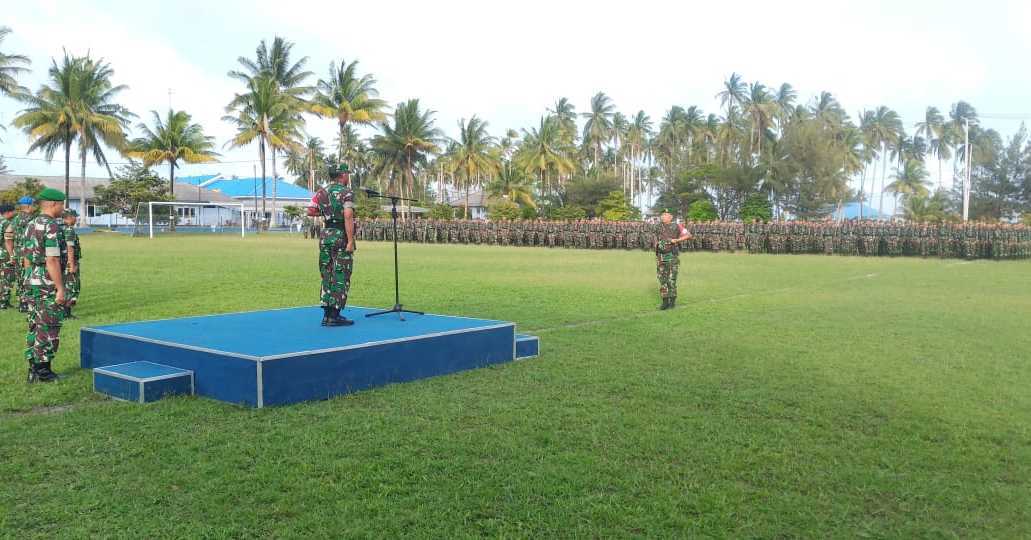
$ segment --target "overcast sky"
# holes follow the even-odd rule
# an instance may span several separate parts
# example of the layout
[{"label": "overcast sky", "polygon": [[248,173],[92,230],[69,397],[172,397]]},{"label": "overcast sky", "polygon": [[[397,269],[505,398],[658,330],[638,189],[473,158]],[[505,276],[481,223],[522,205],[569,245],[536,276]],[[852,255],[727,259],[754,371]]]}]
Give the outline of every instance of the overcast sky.
[{"label": "overcast sky", "polygon": [[[928,104],[946,111],[956,100],[967,99],[982,113],[1031,114],[1031,1],[983,0],[978,2],[939,0],[664,2],[649,0],[617,1],[409,2],[389,0],[360,4],[349,2],[177,1],[173,2],[14,0],[5,3],[0,23],[13,29],[2,50],[31,57],[33,70],[22,83],[36,90],[53,58],[61,55],[62,47],[79,55],[88,51],[112,63],[116,83],[129,85],[121,101],[149,123],[151,110],[184,109],[222,146],[232,131],[220,118],[239,83],[226,77],[240,55],[252,57],[258,41],[280,35],[295,43],[294,56],[310,56],[308,68],[323,77],[332,60],[359,60],[361,70],[377,77],[382,97],[392,103],[415,97],[437,113],[438,126],[454,136],[458,119],[476,114],[487,120],[493,134],[534,125],[558,97],[569,97],[581,112],[587,109],[591,94],[604,90],[627,117],[642,109],[657,123],[670,105],[698,105],[708,112],[717,110],[716,92],[731,71],[772,86],[789,81],[806,102],[823,90],[831,91],[854,118],[859,110],[885,104],[900,112],[910,133]],[[223,150],[223,161],[248,161],[184,167],[183,175],[210,172],[250,176],[257,149]],[[61,175],[63,164],[7,159],[8,166],[17,173]],[[28,143],[23,135],[10,127],[1,133],[0,154],[24,157]],[[309,132],[331,143],[336,128],[331,120],[309,120]],[[8,125],[21,106],[6,98],[0,101],[0,121]],[[989,120],[984,123],[1010,136],[1019,126],[1015,121]],[[104,172],[91,164],[89,174]]]}]

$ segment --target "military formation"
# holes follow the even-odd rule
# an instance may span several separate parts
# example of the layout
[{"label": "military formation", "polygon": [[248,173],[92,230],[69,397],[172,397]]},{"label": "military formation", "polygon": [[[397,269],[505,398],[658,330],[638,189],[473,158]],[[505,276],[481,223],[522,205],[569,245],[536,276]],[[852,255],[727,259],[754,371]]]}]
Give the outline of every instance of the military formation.
[{"label": "military formation", "polygon": [[[974,259],[1031,259],[1031,228],[1021,224],[953,223],[916,223],[896,221],[847,220],[843,221],[780,221],[743,223],[739,221],[687,222],[683,224],[693,238],[680,244],[680,251],[717,251],[780,254],[812,254],[874,256],[911,256]],[[535,220],[525,221],[437,220],[416,218],[398,223],[398,241],[422,243],[549,247],[553,248],[653,250],[659,229],[657,222],[613,222],[596,220],[556,221]],[[358,220],[356,233],[359,240],[392,241],[393,233],[389,219]]]},{"label": "military formation", "polygon": [[40,192],[36,198],[22,197],[17,212],[12,205],[0,205],[0,286],[0,310],[11,309],[15,300],[19,311],[26,314],[28,329],[24,356],[28,364],[28,382],[49,382],[58,378],[52,368],[52,362],[59,349],[62,321],[73,317],[72,310],[78,300],[81,288],[80,267],[82,252],[75,226],[77,219],[76,211],[64,209],[64,193],[48,188]]}]

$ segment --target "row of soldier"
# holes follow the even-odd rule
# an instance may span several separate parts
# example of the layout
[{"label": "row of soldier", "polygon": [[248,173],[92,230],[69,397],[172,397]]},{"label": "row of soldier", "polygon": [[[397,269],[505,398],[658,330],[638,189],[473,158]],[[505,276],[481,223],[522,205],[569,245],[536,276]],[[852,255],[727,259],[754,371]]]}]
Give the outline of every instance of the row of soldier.
[{"label": "row of soldier", "polygon": [[[29,365],[29,381],[53,381],[56,377],[51,368],[51,363],[58,350],[60,329],[64,319],[71,318],[81,290],[80,264],[82,253],[75,227],[78,215],[74,210],[63,210],[64,193],[48,188],[40,193],[40,209],[32,197],[22,197],[17,210],[11,205],[0,205],[0,284],[0,310],[10,309],[12,305],[12,294],[18,303],[18,310],[26,315],[28,323],[25,357]],[[57,288],[52,271],[60,272],[62,287]],[[50,269],[50,261],[57,262],[56,269]]]},{"label": "row of soldier", "polygon": [[[746,251],[752,253],[791,254],[825,254],[875,256],[921,256],[925,257],[1014,259],[1031,257],[1031,228],[1022,224],[950,223],[917,223],[893,221],[848,220],[844,221],[782,221],[762,222],[716,221],[683,223],[693,238],[681,244],[681,251]],[[398,240],[404,242],[608,249],[651,250],[655,244],[657,224],[645,222],[615,222],[591,220],[567,221],[504,221],[412,219],[398,222]],[[389,241],[393,239],[392,222],[386,218],[358,221],[357,238],[368,241]]]}]

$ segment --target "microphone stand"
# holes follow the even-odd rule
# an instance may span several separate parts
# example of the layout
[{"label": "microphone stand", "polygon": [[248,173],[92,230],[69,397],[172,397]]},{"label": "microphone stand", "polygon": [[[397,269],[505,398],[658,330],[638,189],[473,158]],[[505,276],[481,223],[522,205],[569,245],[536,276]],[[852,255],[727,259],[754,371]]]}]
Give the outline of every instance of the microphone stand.
[{"label": "microphone stand", "polygon": [[387,195],[383,195],[368,188],[363,189],[367,196],[374,198],[387,199],[391,200],[391,208],[393,239],[394,263],[395,285],[395,304],[391,309],[374,312],[365,315],[367,318],[391,313],[397,313],[400,320],[405,322],[404,313],[423,315],[423,312],[404,309],[400,302],[399,289],[399,275],[397,243],[397,222],[398,214],[397,205],[399,201],[418,202],[416,200]]}]

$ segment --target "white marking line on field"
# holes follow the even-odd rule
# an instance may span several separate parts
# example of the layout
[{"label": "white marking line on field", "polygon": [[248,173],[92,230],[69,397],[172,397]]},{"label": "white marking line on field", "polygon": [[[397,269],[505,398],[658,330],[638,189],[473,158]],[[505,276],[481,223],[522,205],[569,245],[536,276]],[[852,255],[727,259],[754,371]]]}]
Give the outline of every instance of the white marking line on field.
[{"label": "white marking line on field", "polygon": [[978,261],[962,261],[960,262],[956,262],[945,265],[948,267],[971,264],[972,264]]},{"label": "white marking line on field", "polygon": [[[527,333],[538,334],[560,330],[564,330],[634,318],[640,318],[659,315],[663,313],[658,310],[631,313],[621,317],[615,317],[576,322],[552,327],[530,330],[526,330]],[[714,298],[697,302],[691,305],[706,304],[717,304],[736,299],[785,292],[800,288],[798,285],[747,293],[741,293],[724,297]],[[863,279],[871,279],[877,277],[878,273],[871,273],[847,278],[842,281],[853,281]]]}]

